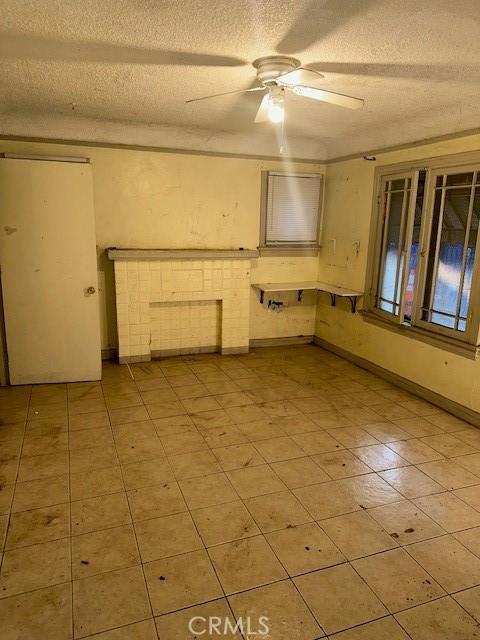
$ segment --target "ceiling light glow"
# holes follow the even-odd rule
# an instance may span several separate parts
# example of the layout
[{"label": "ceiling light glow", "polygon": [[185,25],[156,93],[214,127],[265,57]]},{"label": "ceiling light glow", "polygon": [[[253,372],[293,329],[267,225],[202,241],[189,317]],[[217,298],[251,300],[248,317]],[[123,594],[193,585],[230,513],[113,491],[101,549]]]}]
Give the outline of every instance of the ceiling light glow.
[{"label": "ceiling light glow", "polygon": [[268,117],[272,123],[277,124],[283,122],[284,118],[284,100],[283,91],[271,91],[270,93],[268,107]]}]

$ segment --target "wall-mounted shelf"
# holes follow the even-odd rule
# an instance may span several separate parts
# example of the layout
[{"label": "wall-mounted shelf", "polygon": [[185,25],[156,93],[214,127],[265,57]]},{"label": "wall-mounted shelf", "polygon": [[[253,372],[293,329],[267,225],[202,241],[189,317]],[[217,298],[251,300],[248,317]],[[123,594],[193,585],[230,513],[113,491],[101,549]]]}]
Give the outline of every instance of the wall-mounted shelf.
[{"label": "wall-mounted shelf", "polygon": [[329,293],[332,307],[336,305],[337,297],[348,298],[350,302],[352,313],[355,313],[358,298],[364,294],[356,290],[352,290],[318,281],[298,281],[300,282],[278,283],[256,283],[251,286],[259,291],[259,298],[260,304],[263,304],[265,293],[297,291],[297,299],[301,302],[303,292],[309,290],[324,292]]}]

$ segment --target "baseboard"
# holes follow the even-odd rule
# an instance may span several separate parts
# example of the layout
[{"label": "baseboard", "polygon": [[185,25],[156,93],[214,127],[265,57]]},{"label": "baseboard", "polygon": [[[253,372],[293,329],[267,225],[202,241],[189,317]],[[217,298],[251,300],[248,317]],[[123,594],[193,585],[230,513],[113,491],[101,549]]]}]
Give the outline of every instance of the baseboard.
[{"label": "baseboard", "polygon": [[249,342],[250,348],[263,347],[275,347],[282,346],[299,345],[312,343],[314,339],[314,335],[310,335],[306,336],[290,336],[273,338],[269,338],[251,339]]},{"label": "baseboard", "polygon": [[221,351],[220,351],[222,355],[235,355],[244,354],[249,352],[249,346],[247,345],[245,346],[233,347],[229,347],[221,348]]},{"label": "baseboard", "polygon": [[130,364],[146,362],[150,362],[151,360],[151,356],[149,355],[140,355],[134,356],[136,355],[132,356],[122,356],[118,358],[118,362],[121,364]]},{"label": "baseboard", "polygon": [[190,347],[170,349],[151,350],[151,358],[158,358],[171,357],[185,355],[193,355],[205,353],[213,353],[218,352],[220,348],[217,345],[198,347]]},{"label": "baseboard", "polygon": [[343,358],[401,388],[418,397],[431,403],[461,419],[477,427],[480,427],[480,413],[477,412],[416,383],[351,352],[335,345],[315,335],[313,340],[314,344]]}]

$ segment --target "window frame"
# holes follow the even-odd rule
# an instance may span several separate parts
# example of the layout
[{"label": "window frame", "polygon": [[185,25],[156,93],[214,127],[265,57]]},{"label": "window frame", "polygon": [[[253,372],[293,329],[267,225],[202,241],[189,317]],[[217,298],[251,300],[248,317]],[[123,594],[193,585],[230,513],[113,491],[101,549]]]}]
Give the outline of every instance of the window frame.
[{"label": "window frame", "polygon": [[[260,236],[258,249],[267,255],[271,253],[280,254],[317,255],[319,250],[322,231],[324,192],[325,173],[321,172],[314,172],[310,173],[304,172],[267,170],[261,172],[261,199],[260,222]],[[268,207],[268,180],[270,175],[277,175],[287,177],[310,178],[318,178],[320,183],[319,188],[319,195],[317,219],[317,226],[316,239],[311,242],[301,242],[287,241],[279,243],[267,241]]]},{"label": "window frame", "polygon": [[[469,152],[375,167],[375,173],[367,273],[367,287],[363,314],[365,318],[383,326],[463,355],[475,356],[480,345],[480,230],[477,236],[467,323],[465,332],[437,325],[422,319],[422,308],[427,279],[428,255],[433,221],[436,175],[474,172],[480,173],[480,152]],[[404,268],[399,315],[395,316],[377,307],[377,297],[379,290],[384,222],[383,218],[384,204],[384,185],[388,179],[412,177],[412,186],[415,178],[415,191],[412,187],[410,198],[410,214],[407,224],[405,236],[406,243],[405,264],[409,263],[414,221],[414,210],[419,171],[426,172],[416,280],[415,284],[411,324],[403,320],[404,316],[405,280],[408,271]]]}]

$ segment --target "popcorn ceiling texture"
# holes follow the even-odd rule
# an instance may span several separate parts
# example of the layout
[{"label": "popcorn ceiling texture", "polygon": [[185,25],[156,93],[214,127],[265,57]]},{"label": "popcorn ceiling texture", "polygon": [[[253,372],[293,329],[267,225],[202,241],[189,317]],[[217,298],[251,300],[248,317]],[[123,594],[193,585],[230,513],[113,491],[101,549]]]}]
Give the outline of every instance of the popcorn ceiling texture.
[{"label": "popcorn ceiling texture", "polygon": [[[260,97],[253,94],[228,96],[194,104],[184,103],[189,98],[249,87],[255,82],[255,70],[250,63],[258,57],[279,54],[293,56],[325,74],[318,87],[365,98],[365,108],[356,112],[291,96],[287,106],[288,151],[292,157],[321,160],[478,128],[480,50],[478,46],[478,0],[425,0],[421,4],[413,0],[346,0],[338,3],[331,0],[188,0],[119,2],[111,1],[42,0],[42,4],[1,0],[0,63],[0,134],[131,144],[243,154],[279,155],[279,148],[274,129],[268,124],[252,124]],[[232,66],[206,66],[210,62],[221,62],[207,56],[229,57]]]}]

